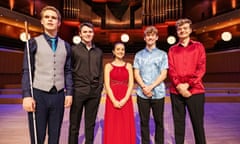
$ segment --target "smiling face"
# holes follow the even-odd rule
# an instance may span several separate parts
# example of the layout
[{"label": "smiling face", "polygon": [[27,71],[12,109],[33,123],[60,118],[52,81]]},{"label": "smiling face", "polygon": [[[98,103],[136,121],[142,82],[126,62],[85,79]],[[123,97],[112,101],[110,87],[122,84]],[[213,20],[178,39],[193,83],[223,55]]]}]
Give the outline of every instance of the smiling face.
[{"label": "smiling face", "polygon": [[94,33],[93,28],[89,27],[85,25],[81,27],[79,34],[81,38],[81,41],[85,43],[91,43],[93,39],[94,35]]},{"label": "smiling face", "polygon": [[149,49],[155,48],[156,46],[156,42],[158,39],[158,31],[156,27],[152,26],[149,26],[145,29],[144,34],[144,40],[146,43],[146,47]]},{"label": "smiling face", "polygon": [[192,34],[192,30],[191,26],[192,22],[190,19],[184,18],[185,19],[180,19],[176,21],[176,26],[177,34],[179,38],[180,41],[182,41],[186,39],[189,39],[190,37],[191,32]]},{"label": "smiling face", "polygon": [[48,9],[50,10],[46,10],[42,13],[41,24],[43,25],[44,29],[45,32],[53,34],[57,33],[58,29],[58,28],[61,24],[61,23],[57,14],[55,11]]},{"label": "smiling face", "polygon": [[114,58],[121,59],[125,56],[125,48],[124,44],[120,43],[116,43],[118,44],[115,44],[113,51],[112,51],[114,56],[116,57]]},{"label": "smiling face", "polygon": [[156,45],[156,41],[158,40],[158,35],[157,37],[156,33],[147,33],[144,38],[145,41],[147,46],[150,47],[152,47]]},{"label": "smiling face", "polygon": [[192,30],[189,23],[186,23],[177,27],[177,34],[180,40],[181,38],[181,40],[189,38],[192,31]]}]

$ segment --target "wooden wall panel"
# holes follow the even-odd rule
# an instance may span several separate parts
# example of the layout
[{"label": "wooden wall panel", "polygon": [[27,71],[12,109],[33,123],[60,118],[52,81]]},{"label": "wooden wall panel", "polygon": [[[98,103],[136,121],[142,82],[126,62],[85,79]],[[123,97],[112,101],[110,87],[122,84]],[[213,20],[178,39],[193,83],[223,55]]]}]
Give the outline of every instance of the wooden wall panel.
[{"label": "wooden wall panel", "polygon": [[204,80],[208,82],[240,82],[240,49],[235,49],[237,50],[231,50],[222,52],[208,53],[207,56],[207,65],[206,70],[207,70]]},{"label": "wooden wall panel", "polygon": [[240,50],[234,50],[230,51],[221,52],[211,53],[207,54],[207,72],[211,73],[220,72],[240,72]]},{"label": "wooden wall panel", "polygon": [[[210,53],[207,54],[207,70],[206,74],[204,78],[204,82],[240,82],[240,49],[238,50],[234,50],[222,52]],[[0,49],[0,88],[7,84],[20,84],[21,82],[22,70],[23,52],[21,51],[12,51]],[[106,54],[105,52],[104,57],[104,64],[108,63],[106,62],[111,62],[113,58],[111,53]],[[126,54],[125,60],[131,63],[132,63],[134,58],[134,54]]]},{"label": "wooden wall panel", "polygon": [[6,84],[17,84],[21,83],[22,63],[23,63],[23,52],[21,51],[17,51],[2,49],[0,49],[0,87],[2,87]]}]

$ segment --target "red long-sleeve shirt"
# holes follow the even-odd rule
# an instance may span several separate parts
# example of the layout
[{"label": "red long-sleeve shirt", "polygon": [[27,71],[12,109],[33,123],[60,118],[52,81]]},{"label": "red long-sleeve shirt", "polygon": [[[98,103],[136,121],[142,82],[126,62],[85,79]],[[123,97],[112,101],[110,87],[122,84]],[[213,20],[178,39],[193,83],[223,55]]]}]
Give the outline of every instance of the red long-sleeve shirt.
[{"label": "red long-sleeve shirt", "polygon": [[204,87],[202,81],[202,79],[205,73],[206,69],[206,55],[204,46],[199,42],[198,42],[191,40],[190,41],[187,47],[184,47],[179,43],[173,46],[169,49],[168,57],[169,67],[169,75],[171,82],[170,89],[170,93],[178,94],[176,87],[179,83],[187,83],[190,85],[189,90],[192,94],[196,94],[203,93],[205,92]]}]

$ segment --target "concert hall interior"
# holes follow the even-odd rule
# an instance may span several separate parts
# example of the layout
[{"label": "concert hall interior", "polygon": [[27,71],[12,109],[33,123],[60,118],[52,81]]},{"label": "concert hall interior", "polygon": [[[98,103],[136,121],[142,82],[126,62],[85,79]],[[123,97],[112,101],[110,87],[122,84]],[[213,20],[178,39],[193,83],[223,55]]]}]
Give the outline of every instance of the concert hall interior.
[{"label": "concert hall interior", "polygon": [[[101,48],[104,54],[104,64],[112,60],[112,49],[114,43],[120,41],[123,34],[127,34],[129,40],[125,41],[126,51],[125,60],[132,63],[135,53],[144,48],[145,44],[143,37],[143,31],[147,26],[154,25],[159,31],[157,47],[167,52],[171,46],[177,42],[177,37],[175,25],[176,21],[180,18],[189,18],[193,21],[191,38],[200,42],[205,46],[207,56],[206,73],[203,79],[206,90],[206,132],[207,142],[210,144],[222,143],[227,144],[237,144],[240,140],[240,126],[238,121],[240,120],[240,17],[240,0],[1,0],[0,3],[0,122],[0,143],[17,144],[24,144],[28,142],[28,136],[26,116],[21,107],[22,100],[21,92],[22,94],[21,86],[23,54],[25,42],[20,39],[20,35],[25,32],[25,22],[28,22],[28,31],[31,38],[36,36],[42,33],[42,27],[39,20],[41,9],[47,5],[51,5],[59,9],[62,16],[61,26],[58,35],[72,45],[75,45],[74,37],[78,35],[78,26],[84,22],[90,22],[94,24],[94,43]],[[169,93],[167,88],[165,122],[166,126],[170,132],[166,132],[165,136],[170,144],[173,136],[171,111]],[[103,89],[101,104],[98,116],[98,124],[99,128],[95,138],[101,141],[101,125],[103,120],[105,92]],[[65,133],[61,138],[61,144],[65,144],[67,138],[68,110],[65,111],[63,130]],[[193,144],[193,133],[191,131],[187,133],[187,139],[186,144]],[[139,123],[137,108],[134,103],[136,118]],[[136,96],[135,89],[132,93],[135,102]],[[166,81],[167,87],[169,82],[168,77]],[[11,133],[15,138],[8,137]],[[138,136],[140,130],[138,125]],[[83,131],[79,132],[83,135]]]}]

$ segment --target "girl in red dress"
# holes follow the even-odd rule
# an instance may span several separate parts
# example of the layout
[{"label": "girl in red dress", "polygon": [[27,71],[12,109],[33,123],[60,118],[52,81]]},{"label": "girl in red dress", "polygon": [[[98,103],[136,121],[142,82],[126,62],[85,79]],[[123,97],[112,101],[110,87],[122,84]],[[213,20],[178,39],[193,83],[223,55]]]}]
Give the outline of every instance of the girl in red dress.
[{"label": "girl in red dress", "polygon": [[105,110],[104,123],[103,144],[136,144],[136,134],[134,116],[133,105],[131,95],[134,83],[133,72],[131,64],[124,61],[123,58],[125,54],[125,47],[123,43],[115,43],[113,51],[114,59],[112,62],[105,65],[104,74],[105,87],[107,96],[106,97],[106,105]]}]

